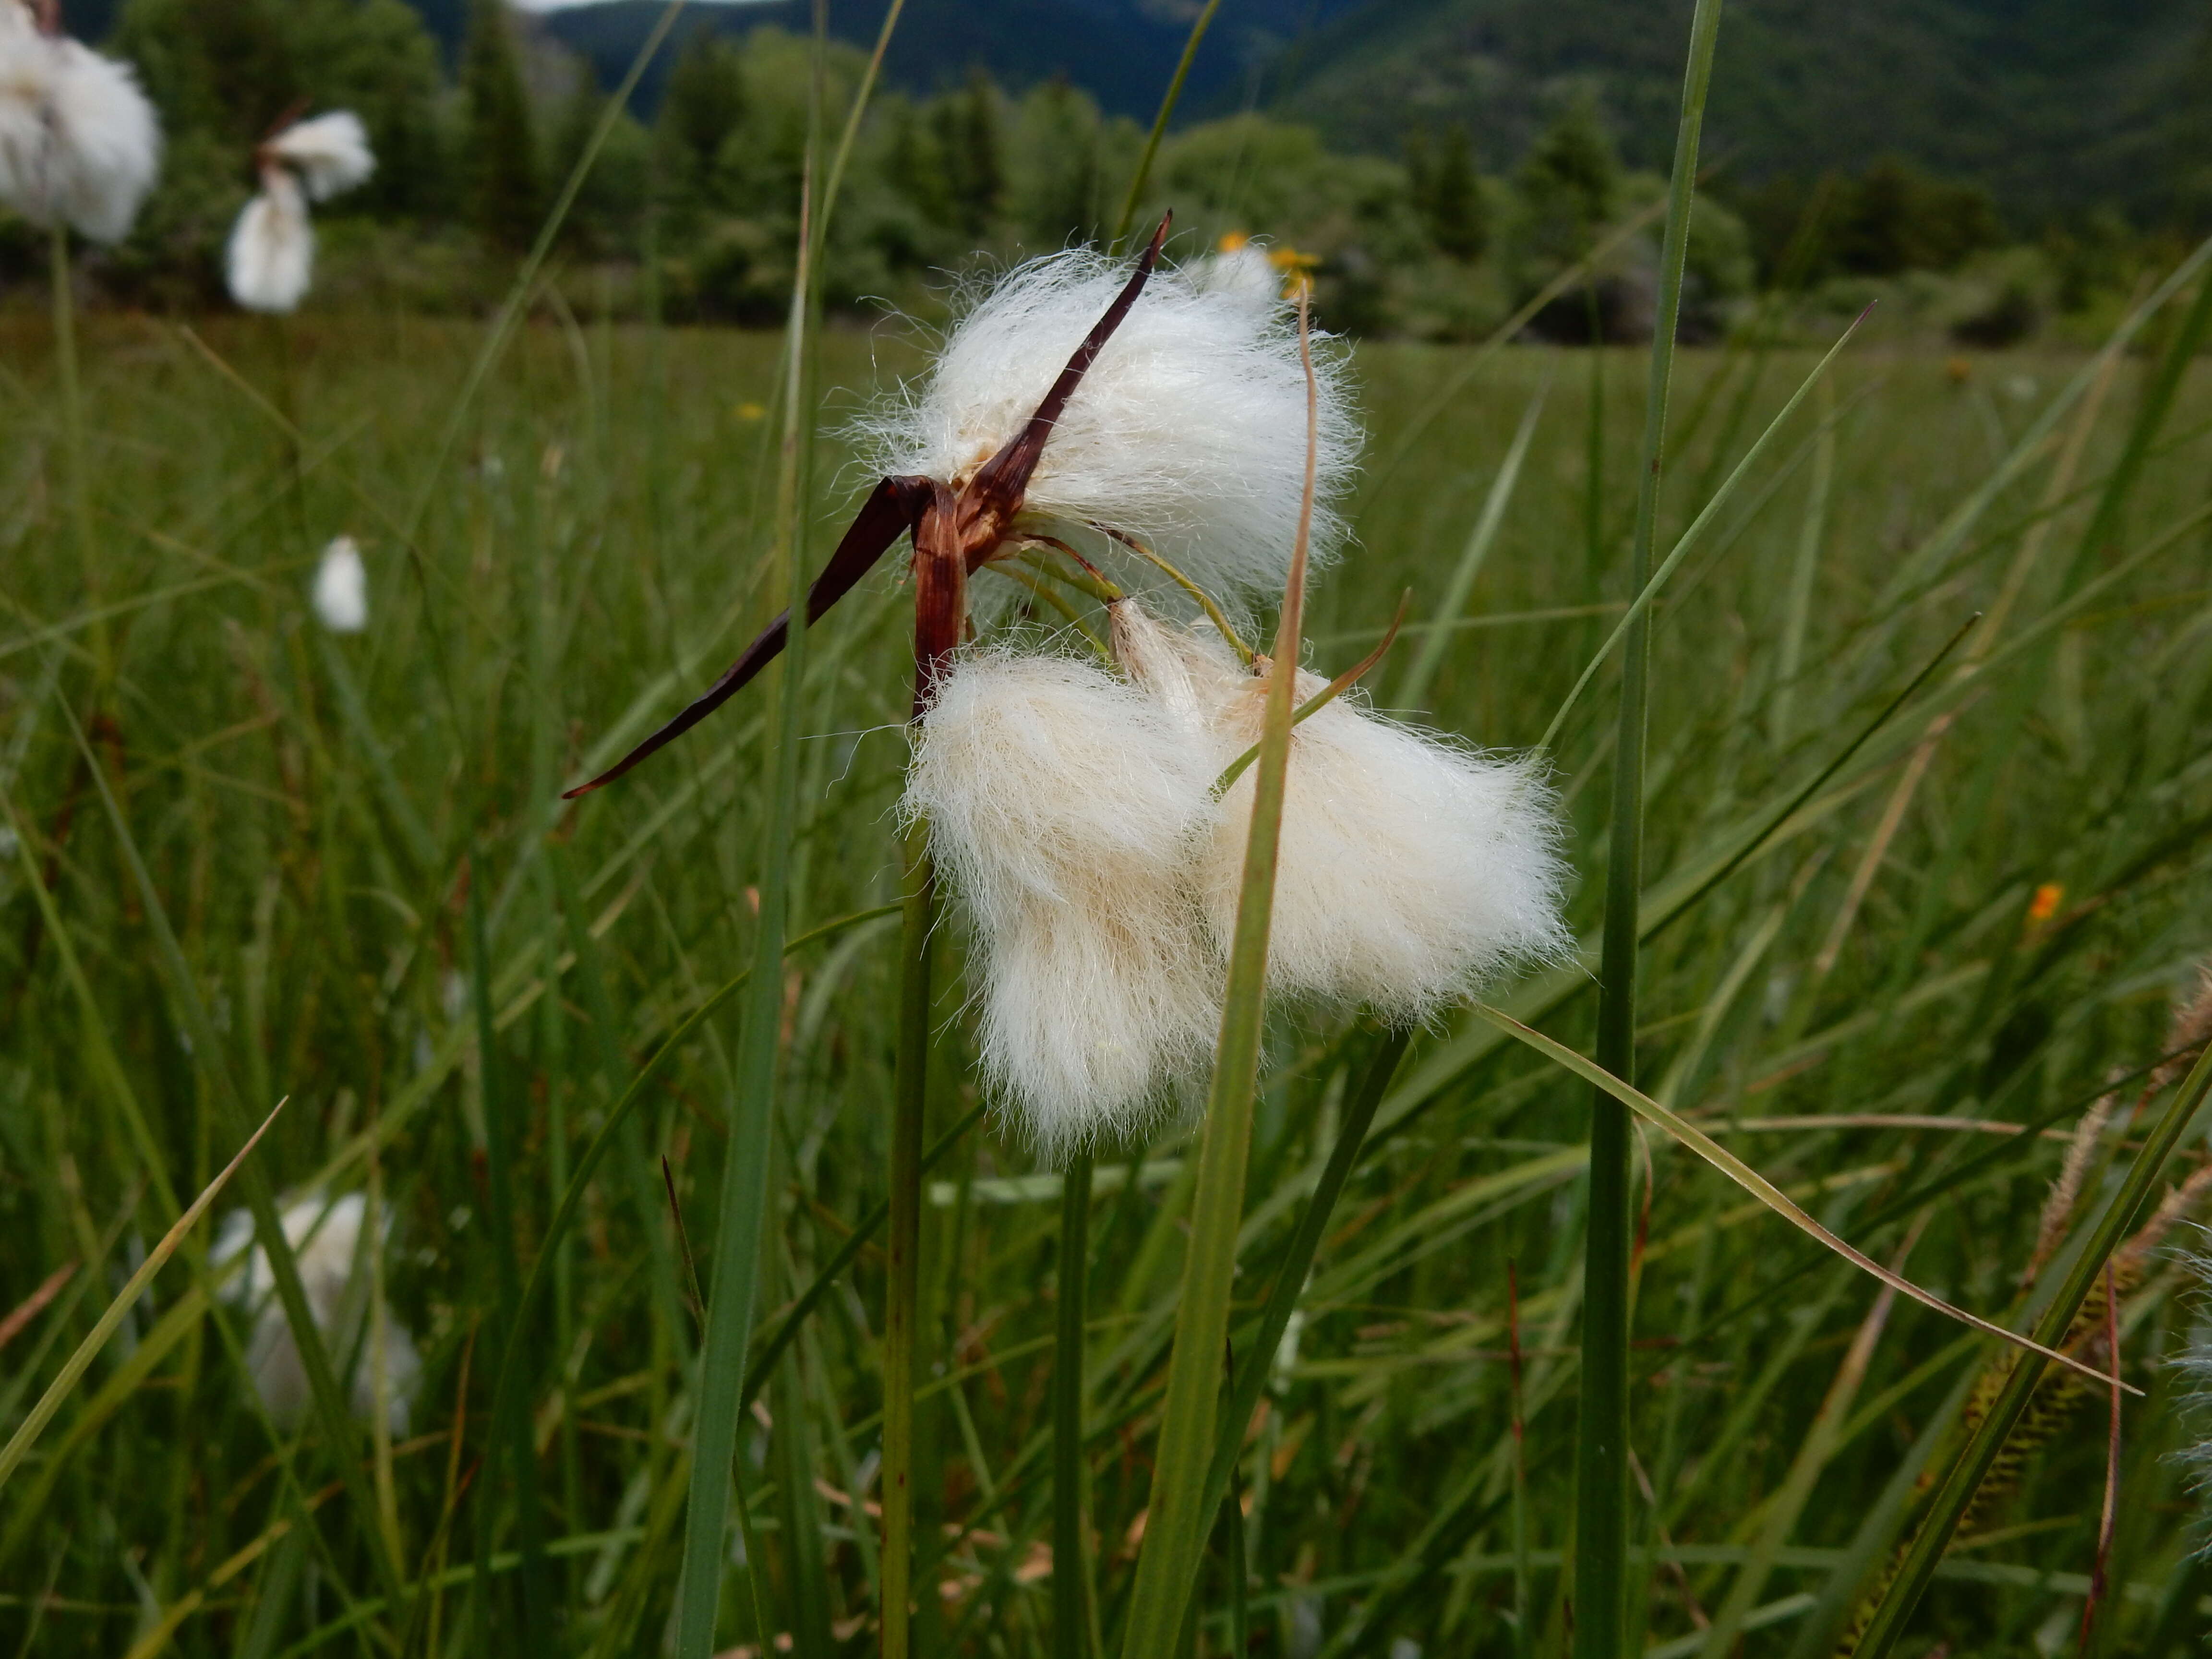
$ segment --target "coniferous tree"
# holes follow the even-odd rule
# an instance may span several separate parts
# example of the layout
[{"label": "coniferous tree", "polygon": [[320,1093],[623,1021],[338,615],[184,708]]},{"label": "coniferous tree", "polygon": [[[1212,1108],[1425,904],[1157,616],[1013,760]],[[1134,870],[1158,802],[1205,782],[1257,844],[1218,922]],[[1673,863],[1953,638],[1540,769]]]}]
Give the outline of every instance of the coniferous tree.
[{"label": "coniferous tree", "polygon": [[1098,230],[1098,111],[1087,96],[1060,77],[1032,89],[1019,106],[1008,186],[1010,213],[1024,241],[1033,249],[1091,240]]},{"label": "coniferous tree", "polygon": [[1565,106],[1533,145],[1520,167],[1519,183],[1528,222],[1532,250],[1543,257],[1565,262],[1585,253],[1601,228],[1613,214],[1620,173],[1618,158],[1593,99],[1586,94]]},{"label": "coniferous tree", "polygon": [[707,23],[696,26],[670,73],[654,131],[665,189],[678,202],[703,203],[712,197],[716,164],[726,142],[740,128],[747,112],[743,52]]},{"label": "coniferous tree", "polygon": [[514,249],[526,246],[538,229],[543,208],[541,175],[532,113],[520,70],[517,44],[504,0],[472,0],[461,72],[465,124],[465,159],[471,216],[480,232],[495,243]]},{"label": "coniferous tree", "polygon": [[1472,142],[1464,126],[1455,125],[1447,130],[1432,149],[1422,145],[1424,166],[1415,175],[1416,201],[1431,239],[1439,250],[1455,258],[1473,263],[1488,249],[1489,230],[1486,207],[1474,166]]},{"label": "coniferous tree", "polygon": [[971,236],[984,234],[996,215],[1005,187],[1000,153],[997,90],[981,67],[973,70],[964,90],[938,103],[935,123],[957,228]]}]

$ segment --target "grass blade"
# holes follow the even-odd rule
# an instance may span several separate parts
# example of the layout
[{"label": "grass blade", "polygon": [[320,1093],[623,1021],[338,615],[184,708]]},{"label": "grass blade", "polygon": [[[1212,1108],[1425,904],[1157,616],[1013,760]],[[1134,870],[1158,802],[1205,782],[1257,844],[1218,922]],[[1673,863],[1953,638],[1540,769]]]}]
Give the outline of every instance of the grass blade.
[{"label": "grass blade", "polygon": [[1129,234],[1165,128],[1173,113],[1200,46],[1219,7],[1220,0],[1208,0],[1193,24],[1176,67],[1159,106],[1125,198],[1108,249],[1109,254],[1121,252]]},{"label": "grass blade", "polygon": [[1776,690],[1769,708],[1769,738],[1778,749],[1785,749],[1790,741],[1813,594],[1826,528],[1836,453],[1833,383],[1823,380],[1823,418],[1816,437],[1813,470],[1790,574],[1783,636],[1775,668]]},{"label": "grass blade", "polygon": [[900,981],[889,1191],[889,1263],[883,1361],[882,1650],[885,1659],[904,1659],[908,1650],[910,1605],[912,1600],[915,1364],[920,1294],[919,1266],[922,1173],[921,1145],[927,1112],[936,884],[924,826],[918,823],[908,831],[905,847]]},{"label": "grass blade", "polygon": [[276,1105],[222,1170],[173,1224],[101,1315],[0,1452],[0,1488],[22,1462],[57,1411],[159,1271],[246,1159],[289,1103],[289,1097]]},{"label": "grass blade", "polygon": [[783,442],[777,495],[775,568],[781,592],[771,597],[791,609],[785,649],[763,674],[769,747],[754,957],[738,1049],[705,1335],[698,1360],[693,1469],[686,1516],[677,1622],[676,1659],[708,1659],[713,1652],[746,1355],[758,1289],[758,1260],[767,1218],[781,1045],[781,958],[785,944],[792,847],[797,832],[800,721],[807,641],[805,502],[811,481],[813,421],[811,336],[818,281],[812,228],[822,112],[822,44],[818,2],[806,157],[801,179],[801,229],[785,342]]},{"label": "grass blade", "polygon": [[[793,1303],[772,1335],[760,1344],[748,1364],[748,1377],[741,1403],[748,1406],[785,1350],[795,1340],[806,1320],[843,1273],[884,1227],[890,1215],[889,1201],[882,1201],[867,1212]],[[978,1104],[932,1145],[921,1159],[921,1172],[926,1176],[987,1115],[988,1103]]]},{"label": "grass blade", "polygon": [[[1781,1489],[1762,1510],[1760,1529],[1707,1636],[1702,1659],[1727,1659],[1753,1613],[1781,1547],[1786,1544],[1811,1496],[1814,1485],[1838,1447],[1838,1438],[1893,1307],[1896,1291],[1885,1285],[1862,1323],[1802,1442]],[[1895,1270],[1901,1272],[1919,1231],[1917,1224],[1895,1255]]]},{"label": "grass blade", "polygon": [[[2012,1356],[2007,1383],[1937,1490],[1910,1551],[1855,1650],[1856,1659],[1884,1659],[1894,1648],[1968,1507],[2042,1380],[2044,1366],[2022,1356]],[[2146,1140],[2124,1182],[2099,1218],[2069,1272],[2035,1326],[2036,1346],[2048,1354],[2048,1345],[2061,1340],[2108,1261],[2142,1211],[2172,1152],[2195,1119],[2212,1084],[2212,1049],[2198,1059]]]},{"label": "grass blade", "polygon": [[1406,708],[1418,708],[1452,639],[1453,623],[1462,617],[1516,487],[1520,472],[1550,388],[1548,374],[1528,404],[1429,628],[1421,647],[1394,695],[1395,705]]},{"label": "grass blade", "polygon": [[1894,1290],[1945,1316],[2080,1372],[2103,1385],[2109,1380],[2105,1374],[2053,1348],[2045,1340],[2026,1337],[1948,1304],[1867,1257],[1814,1218],[1773,1184],[1692,1123],[1573,1051],[1486,1005],[1478,1005],[1477,1013],[1507,1033],[1586,1079],[1627,1109],[1666,1132],[1792,1224]]},{"label": "grass blade", "polygon": [[1309,378],[1308,457],[1304,504],[1279,622],[1215,1068],[1207,1103],[1185,1265],[1146,1531],[1122,1649],[1126,1659],[1160,1659],[1176,1651],[1204,1540],[1220,1385],[1219,1359],[1225,1337],[1264,1024],[1265,990],[1278,851],[1291,743],[1316,466],[1317,391],[1312,377],[1305,290],[1299,294],[1300,337]]},{"label": "grass blade", "polygon": [[[1693,550],[1733,494],[1816,384],[1821,383],[1828,368],[1850,341],[1867,313],[1863,313],[1829,349],[1682,534],[1656,571],[1638,583],[1638,592],[1618,623],[1584,668],[1535,747],[1548,750],[1580,696],[1614,647],[1632,635],[1647,641],[1648,610],[1658,592],[1690,551]],[[1639,506],[1638,568],[1648,569],[1651,548],[1644,537],[1650,527],[1643,524],[1643,509]],[[1647,462],[1655,466],[1659,458],[1655,451]]]},{"label": "grass blade", "polygon": [[[391,1557],[374,1519],[380,1511],[361,1461],[353,1454],[357,1437],[344,1391],[337,1379],[276,1207],[273,1184],[258,1164],[245,1165],[240,1185],[253,1218],[255,1242],[265,1251],[276,1291],[305,1371],[318,1420],[354,1510],[364,1520],[372,1561],[394,1607],[404,1602],[405,1581],[400,1564]],[[198,1060],[212,1085],[210,1091],[243,1140],[250,1121],[242,1096],[224,1057],[224,1047],[113,789],[73,713],[64,706],[76,745],[84,759],[153,933],[157,951]]]},{"label": "grass blade", "polygon": [[[508,1332],[515,1350],[499,1355],[502,1375],[520,1375],[524,1334],[520,1328],[518,1220],[514,1205],[515,1136],[495,1025],[490,983],[493,969],[487,938],[483,897],[484,864],[480,855],[472,860],[468,884],[467,915],[471,959],[471,986],[478,1050],[478,1066],[499,1325]],[[488,1464],[494,1468],[502,1450],[511,1460],[520,1541],[522,1625],[532,1648],[540,1647],[550,1637],[544,1620],[548,1606],[543,1516],[538,1496],[538,1464],[528,1413],[513,1395],[495,1401]],[[488,1642],[494,1616],[481,1569],[491,1556],[498,1511],[496,1483],[484,1481],[477,1510],[477,1577],[471,1597],[480,1639]]]},{"label": "grass blade", "polygon": [[1386,1032],[1352,1097],[1346,1103],[1336,1144],[1279,1265],[1267,1300],[1237,1371],[1207,1478],[1206,1508],[1218,1504],[1236,1467],[1246,1425],[1251,1421],[1275,1355],[1297,1304],[1334,1206],[1362,1152],[1376,1109],[1410,1043],[1410,1031]]},{"label": "grass blade", "polygon": [[[1667,415],[1704,111],[1719,20],[1720,0],[1698,0],[1693,14],[1661,260],[1629,583],[1638,599],[1615,635],[1623,641],[1624,666],[1613,776],[1597,1029],[1598,1065],[1619,1077],[1633,1078],[1644,823],[1644,767],[1650,634],[1644,606],[1650,587]],[[1629,1348],[1632,1295],[1631,1145],[1628,1112],[1601,1088],[1592,1098],[1575,1491],[1574,1654],[1577,1659],[1619,1659],[1624,1646],[1627,1611]]]},{"label": "grass blade", "polygon": [[615,90],[606,100],[596,124],[515,276],[459,392],[453,399],[417,495],[399,529],[399,539],[413,548],[442,474],[478,393],[520,321],[525,307],[573,206],[607,141],[629,107],[631,96],[653,59],[674,27],[687,0],[669,0]]},{"label": "grass blade", "polygon": [[1083,1415],[1086,1393],[1084,1369],[1089,1220],[1092,1180],[1092,1158],[1087,1149],[1071,1157],[1063,1172],[1054,1374],[1053,1579],[1054,1659],[1085,1659],[1087,1626],[1084,1593],[1082,1478]]}]

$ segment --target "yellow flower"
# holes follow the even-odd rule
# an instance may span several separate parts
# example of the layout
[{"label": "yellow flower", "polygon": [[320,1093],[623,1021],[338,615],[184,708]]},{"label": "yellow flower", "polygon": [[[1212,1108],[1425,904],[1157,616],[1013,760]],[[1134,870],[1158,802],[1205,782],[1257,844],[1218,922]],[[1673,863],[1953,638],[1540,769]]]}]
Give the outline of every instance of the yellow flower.
[{"label": "yellow flower", "polygon": [[1217,252],[1226,254],[1237,252],[1245,246],[1250,240],[1248,233],[1240,230],[1225,233],[1218,240]]},{"label": "yellow flower", "polygon": [[737,404],[733,412],[739,420],[753,421],[763,418],[766,411],[763,405],[757,402],[747,401]]},{"label": "yellow flower", "polygon": [[1299,252],[1285,244],[1268,249],[1267,255],[1270,264],[1285,274],[1284,296],[1293,299],[1302,291],[1310,291],[1313,274],[1321,263],[1320,256]]},{"label": "yellow flower", "polygon": [[2057,883],[2043,883],[2036,888],[2027,914],[2027,924],[2031,928],[2039,927],[2049,922],[2057,913],[2064,893],[2063,884]]}]

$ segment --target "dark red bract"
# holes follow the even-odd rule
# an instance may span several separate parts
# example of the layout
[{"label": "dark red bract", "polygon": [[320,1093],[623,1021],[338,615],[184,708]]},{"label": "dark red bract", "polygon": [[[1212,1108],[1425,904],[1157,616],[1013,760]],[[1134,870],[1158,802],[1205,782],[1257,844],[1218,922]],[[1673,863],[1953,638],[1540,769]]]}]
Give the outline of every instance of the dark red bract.
[{"label": "dark red bract", "polygon": [[[1050,434],[1097,355],[1133,307],[1155,268],[1172,217],[1164,215],[1124,289],[1082,341],[1027,422],[957,491],[945,482],[914,476],[880,479],[808,592],[806,613],[810,627],[852,588],[903,533],[912,536],[915,586],[915,714],[926,708],[943,665],[957,646],[966,616],[965,586],[968,576],[1002,552]],[[788,609],[761,632],[711,687],[605,772],[563,794],[575,799],[614,781],[706,718],[750,680],[782,650],[789,637]]]}]

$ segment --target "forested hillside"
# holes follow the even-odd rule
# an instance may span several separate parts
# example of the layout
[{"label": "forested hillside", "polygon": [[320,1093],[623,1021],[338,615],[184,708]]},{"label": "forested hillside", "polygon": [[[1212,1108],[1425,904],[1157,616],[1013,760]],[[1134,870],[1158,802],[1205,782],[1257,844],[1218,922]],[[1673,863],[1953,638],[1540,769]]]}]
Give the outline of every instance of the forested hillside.
[{"label": "forested hillside", "polygon": [[[1708,129],[1708,149],[1747,180],[1860,167],[1886,154],[1988,191],[2022,230],[2108,205],[2139,222],[2202,218],[2212,206],[2212,3],[2197,0],[1736,0],[1718,54]],[[1194,69],[1185,107],[1193,119],[1255,106],[1316,126],[1332,147],[1396,155],[1410,127],[1464,125],[1486,168],[1509,166],[1565,100],[1592,94],[1632,166],[1662,166],[1672,131],[1690,0],[1225,0]],[[1059,75],[1092,95],[1108,113],[1148,116],[1180,50],[1194,7],[1174,0],[909,0],[888,60],[893,83],[923,94],[961,80],[976,64],[1017,89]],[[541,27],[592,58],[605,78],[617,75],[659,10],[658,0],[611,0],[550,15]],[[733,33],[769,20],[804,29],[804,0],[696,8],[700,15]],[[881,0],[831,5],[831,30],[855,43],[871,40],[883,15]],[[458,0],[414,0],[450,29],[458,27]]]}]

